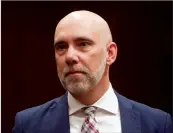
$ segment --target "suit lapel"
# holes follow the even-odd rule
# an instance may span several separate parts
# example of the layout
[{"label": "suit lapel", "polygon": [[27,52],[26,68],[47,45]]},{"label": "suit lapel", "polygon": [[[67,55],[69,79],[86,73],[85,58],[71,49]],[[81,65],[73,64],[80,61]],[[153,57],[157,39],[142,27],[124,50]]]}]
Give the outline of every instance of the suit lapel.
[{"label": "suit lapel", "polygon": [[69,117],[68,112],[68,107],[67,96],[67,92],[66,94],[61,97],[62,98],[56,99],[56,100],[54,104],[49,110],[48,119],[50,120],[46,120],[48,121],[44,124],[45,126],[41,129],[45,129],[40,133],[70,133]]},{"label": "suit lapel", "polygon": [[65,93],[65,94],[59,102],[59,106],[57,106],[58,110],[57,108],[58,117],[57,121],[58,119],[57,129],[58,127],[58,132],[54,132],[57,133],[70,133],[69,117],[68,106],[67,93]]},{"label": "suit lapel", "polygon": [[116,92],[115,92],[118,99],[119,106],[121,118],[121,121],[122,133],[141,133],[141,128],[140,117],[140,113],[134,110],[131,102],[126,98],[122,96]]}]

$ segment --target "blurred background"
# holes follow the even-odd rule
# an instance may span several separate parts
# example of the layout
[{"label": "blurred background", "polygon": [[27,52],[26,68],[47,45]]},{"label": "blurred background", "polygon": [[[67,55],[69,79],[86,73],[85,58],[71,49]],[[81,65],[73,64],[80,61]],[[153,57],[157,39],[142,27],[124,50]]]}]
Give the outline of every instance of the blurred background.
[{"label": "blurred background", "polygon": [[118,44],[118,57],[115,63],[111,66],[110,79],[114,89],[126,97],[134,100],[165,111],[172,115],[172,2],[109,2],[36,2],[8,2],[2,1],[1,6],[1,37],[2,43],[1,47],[2,75],[2,99],[2,115],[1,113],[2,121],[2,133],[10,133],[14,124],[15,114],[19,111],[42,104],[61,95],[65,92],[61,85],[57,75],[53,43],[55,27],[59,20],[69,13],[76,10],[90,10],[100,15],[107,21],[111,29],[114,41]]}]

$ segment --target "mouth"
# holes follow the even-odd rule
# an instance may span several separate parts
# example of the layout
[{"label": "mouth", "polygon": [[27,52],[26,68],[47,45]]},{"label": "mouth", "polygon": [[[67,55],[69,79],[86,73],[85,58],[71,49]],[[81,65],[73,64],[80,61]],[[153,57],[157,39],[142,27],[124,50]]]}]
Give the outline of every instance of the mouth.
[{"label": "mouth", "polygon": [[69,73],[65,74],[65,78],[66,77],[70,75],[75,75],[82,74],[86,74],[84,72],[78,71],[70,71],[72,72],[67,72]]}]

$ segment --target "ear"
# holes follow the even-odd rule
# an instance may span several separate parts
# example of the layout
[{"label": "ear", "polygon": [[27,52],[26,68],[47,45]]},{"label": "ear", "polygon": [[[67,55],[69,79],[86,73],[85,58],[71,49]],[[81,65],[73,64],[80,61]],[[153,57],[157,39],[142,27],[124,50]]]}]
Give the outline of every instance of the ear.
[{"label": "ear", "polygon": [[107,64],[110,65],[116,60],[117,54],[117,46],[115,42],[112,42],[108,44],[107,47],[108,56],[107,57]]}]

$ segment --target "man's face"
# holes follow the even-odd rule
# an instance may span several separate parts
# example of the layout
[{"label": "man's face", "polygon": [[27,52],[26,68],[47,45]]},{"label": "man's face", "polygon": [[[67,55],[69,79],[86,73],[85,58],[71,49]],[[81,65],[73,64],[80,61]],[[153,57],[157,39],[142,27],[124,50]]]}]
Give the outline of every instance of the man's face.
[{"label": "man's face", "polygon": [[78,95],[82,93],[84,93],[90,90],[96,86],[101,79],[105,70],[106,64],[106,45],[103,44],[100,33],[84,23],[76,23],[75,22],[71,23],[62,24],[56,29],[54,42],[55,44],[55,55],[57,66],[58,75],[63,87],[73,94]]}]

